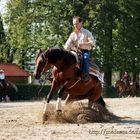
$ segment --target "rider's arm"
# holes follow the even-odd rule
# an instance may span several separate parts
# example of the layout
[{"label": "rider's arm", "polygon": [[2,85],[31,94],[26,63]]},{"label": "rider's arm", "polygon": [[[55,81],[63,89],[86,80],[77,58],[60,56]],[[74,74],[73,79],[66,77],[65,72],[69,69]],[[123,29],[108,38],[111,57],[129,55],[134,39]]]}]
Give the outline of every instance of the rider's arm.
[{"label": "rider's arm", "polygon": [[71,33],[69,37],[64,46],[64,49],[68,50],[72,50],[74,46],[73,39],[73,34]]}]

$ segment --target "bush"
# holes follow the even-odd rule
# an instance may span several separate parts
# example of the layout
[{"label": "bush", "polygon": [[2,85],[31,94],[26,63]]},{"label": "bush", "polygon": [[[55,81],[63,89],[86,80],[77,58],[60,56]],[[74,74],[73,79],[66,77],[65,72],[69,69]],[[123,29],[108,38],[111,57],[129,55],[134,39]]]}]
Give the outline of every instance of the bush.
[{"label": "bush", "polygon": [[[118,98],[119,96],[119,92],[115,87],[111,86],[110,87],[108,86],[109,87],[105,86],[103,89],[103,97],[110,98]],[[140,97],[140,88],[138,89],[137,90],[137,91],[135,95],[131,95],[133,94],[129,92],[125,92],[124,97],[125,95],[125,97],[130,95],[131,96],[135,96]]]},{"label": "bush", "polygon": [[108,87],[110,86],[107,87],[106,85],[103,89],[103,97],[110,98],[114,98],[118,97],[118,92],[116,88],[112,86]]},{"label": "bush", "polygon": [[[17,84],[18,91],[16,94],[15,91],[12,89],[10,90],[8,94],[9,95],[11,100],[13,101],[28,100],[40,100],[44,98],[45,97],[47,97],[47,93],[48,95],[50,89],[50,85],[44,85],[42,88],[40,94],[39,91],[41,87],[40,85],[26,84]],[[112,86],[110,87],[105,86],[103,89],[103,97],[108,98],[114,98],[118,97],[118,92],[116,88]],[[139,97],[140,97],[140,89],[138,90],[136,95]],[[54,97],[53,95],[53,100],[56,100],[57,96],[57,95],[56,93]],[[65,93],[64,95],[64,99],[66,97]],[[0,93],[0,97],[1,99],[1,95]]]},{"label": "bush", "polygon": [[[10,94],[9,95],[12,101],[27,100],[38,100],[43,98],[46,97],[49,92],[50,88],[50,86],[48,85],[44,85],[43,88],[39,85],[25,84],[16,84],[17,88],[18,88],[18,92],[16,94],[15,91],[10,91]],[[42,88],[40,94],[39,92],[40,88]],[[53,100],[55,98],[54,96]]]}]

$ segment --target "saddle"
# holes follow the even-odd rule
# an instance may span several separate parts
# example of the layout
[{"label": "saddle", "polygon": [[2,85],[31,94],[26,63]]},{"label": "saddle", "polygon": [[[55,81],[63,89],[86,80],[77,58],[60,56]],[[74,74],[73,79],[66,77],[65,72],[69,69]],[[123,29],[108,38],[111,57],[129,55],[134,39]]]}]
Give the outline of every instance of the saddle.
[{"label": "saddle", "polygon": [[130,87],[130,83],[126,82],[128,81],[122,80],[126,87],[125,90],[128,91],[129,91]]},{"label": "saddle", "polygon": [[[91,59],[89,62],[90,62],[90,67],[89,74],[94,76],[98,78],[98,80],[102,82],[103,84],[104,82],[104,74],[100,72],[100,70],[98,66],[94,61],[93,63]],[[72,51],[70,52],[74,54],[77,61],[77,66],[76,67],[81,70],[82,64],[82,58],[80,54],[79,56],[76,52]]]},{"label": "saddle", "polygon": [[[95,76],[100,82],[104,83],[104,74],[100,72],[100,70],[98,66],[97,66],[95,62],[92,62],[90,59],[90,67],[89,74]],[[77,63],[76,67],[78,70],[79,79],[81,76],[82,78],[82,74],[83,74],[81,70],[82,60],[81,56],[80,56],[75,52],[71,51],[71,53],[73,53],[77,61]],[[46,72],[46,79],[51,82],[53,81],[51,80],[55,77],[53,76],[59,73],[58,72],[54,70],[54,67],[51,67],[49,71]],[[53,74],[52,72],[53,70]]]}]

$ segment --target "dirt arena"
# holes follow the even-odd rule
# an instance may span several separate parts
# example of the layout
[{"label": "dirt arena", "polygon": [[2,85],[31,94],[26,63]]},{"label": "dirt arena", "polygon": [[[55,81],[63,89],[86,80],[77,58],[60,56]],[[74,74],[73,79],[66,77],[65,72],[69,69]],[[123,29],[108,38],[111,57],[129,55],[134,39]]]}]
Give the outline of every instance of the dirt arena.
[{"label": "dirt arena", "polygon": [[77,125],[78,124],[71,124],[67,123],[63,124],[42,124],[41,119],[40,112],[42,111],[44,103],[43,101],[33,102],[22,102],[0,103],[0,140],[94,140],[105,140],[103,139],[112,140],[135,140],[140,139],[140,98],[139,98],[133,97],[135,98],[121,98],[109,99],[111,98],[105,99],[105,100],[109,110],[116,115],[120,117],[124,117],[121,122],[105,123],[89,123]]}]

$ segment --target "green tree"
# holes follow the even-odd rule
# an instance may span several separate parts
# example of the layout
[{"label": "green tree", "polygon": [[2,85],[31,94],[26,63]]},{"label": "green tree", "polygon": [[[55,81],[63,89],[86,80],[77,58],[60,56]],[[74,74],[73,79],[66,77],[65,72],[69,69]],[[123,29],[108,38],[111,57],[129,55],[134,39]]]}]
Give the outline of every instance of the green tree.
[{"label": "green tree", "polygon": [[5,53],[4,49],[6,41],[6,36],[4,30],[3,22],[0,14],[0,53],[1,51],[0,56],[0,62],[4,61],[5,57],[4,58]]},{"label": "green tree", "polygon": [[115,68],[116,70],[132,72],[133,74],[133,81],[138,80],[139,73],[140,67],[140,37],[140,17],[139,12],[140,14],[139,5],[140,7],[140,2],[139,0],[129,1],[131,0],[126,0],[124,1],[120,1],[121,17],[118,24],[118,32],[116,38],[118,40],[116,43],[116,49],[114,54],[116,63],[114,64],[117,64]]},{"label": "green tree", "polygon": [[84,27],[88,29],[92,32],[95,37],[97,46],[96,50],[93,54],[96,59],[94,60],[98,63],[105,74],[105,81],[107,86],[110,86],[112,81],[111,77],[114,70],[121,71],[128,70],[134,73],[135,77],[138,75],[140,67],[139,60],[139,38],[140,34],[139,29],[139,7],[140,3],[139,0],[129,1],[131,0],[112,0],[114,1],[106,0],[66,0],[9,0],[7,7],[8,11],[5,16],[5,20],[7,24],[8,30],[6,37],[8,44],[9,55],[10,60],[15,61],[23,67],[27,67],[26,62],[31,61],[35,55],[35,51],[39,48],[44,48],[44,49],[58,45],[59,47],[63,47],[70,33],[73,29],[72,24],[72,18],[74,15],[78,15],[84,19]]}]

